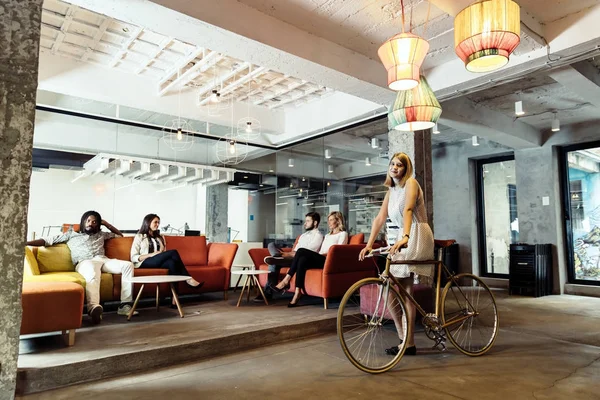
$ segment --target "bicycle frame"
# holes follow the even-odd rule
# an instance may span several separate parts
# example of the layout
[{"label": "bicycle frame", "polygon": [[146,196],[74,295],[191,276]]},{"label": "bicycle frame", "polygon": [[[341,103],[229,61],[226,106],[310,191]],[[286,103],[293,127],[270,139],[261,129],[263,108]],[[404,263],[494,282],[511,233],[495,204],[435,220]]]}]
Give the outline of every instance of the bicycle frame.
[{"label": "bicycle frame", "polygon": [[[436,269],[435,274],[435,282],[436,286],[435,293],[435,315],[439,317],[440,313],[441,276],[442,270],[444,270],[446,278],[453,282],[456,282],[456,275],[449,271],[449,270],[442,261],[436,260],[417,261],[413,260],[401,260],[392,264],[409,265],[430,265],[434,264]],[[424,317],[428,314],[418,303],[414,298],[394,276],[388,272],[392,263],[389,254],[386,258],[386,266],[384,272],[380,274],[382,279],[391,279],[397,287],[401,296],[405,299],[408,299],[415,307],[420,314]],[[445,328],[449,326],[466,320],[472,317],[472,314],[468,314],[461,317],[458,317],[441,325],[441,328]],[[389,283],[388,281],[386,291],[385,300],[387,303],[387,294],[389,291]],[[377,307],[379,307],[380,297],[377,301]],[[473,305],[466,299],[470,307]],[[457,286],[461,292],[460,286]],[[385,303],[384,307],[388,305]]]}]

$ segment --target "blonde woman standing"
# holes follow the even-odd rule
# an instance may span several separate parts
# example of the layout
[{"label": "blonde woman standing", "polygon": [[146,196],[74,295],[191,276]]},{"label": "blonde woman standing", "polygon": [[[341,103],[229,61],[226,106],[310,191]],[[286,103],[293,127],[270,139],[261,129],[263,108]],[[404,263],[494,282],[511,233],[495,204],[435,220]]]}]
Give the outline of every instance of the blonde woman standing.
[{"label": "blonde woman standing", "polygon": [[341,212],[335,211],[329,214],[327,220],[329,232],[324,238],[319,252],[315,252],[306,248],[302,248],[297,251],[292,262],[290,269],[282,281],[277,286],[272,287],[273,291],[284,293],[290,286],[290,281],[295,274],[296,276],[294,297],[288,305],[290,308],[298,306],[298,302],[302,295],[304,288],[306,270],[311,269],[323,269],[325,264],[326,256],[331,246],[338,244],[348,244],[348,236],[345,226],[344,218]]},{"label": "blonde woman standing", "polygon": [[[427,222],[427,214],[422,189],[413,176],[413,166],[409,157],[404,153],[395,153],[391,159],[385,184],[389,188],[379,213],[374,221],[370,237],[366,247],[358,254],[361,261],[372,249],[373,243],[388,217],[397,225],[402,227],[402,235],[390,249],[392,261],[409,260],[432,260],[434,253],[434,240],[432,231]],[[424,265],[391,264],[390,269],[391,274],[395,276],[411,295],[415,279],[428,280],[432,279],[433,271],[432,266]],[[407,302],[407,314],[408,322],[411,326],[411,334],[407,339],[405,355],[416,355],[416,347],[414,343],[414,329],[416,313],[415,307],[411,302]],[[386,349],[387,354],[394,355],[398,353],[398,346]],[[398,316],[393,316],[398,332],[402,331]]]}]

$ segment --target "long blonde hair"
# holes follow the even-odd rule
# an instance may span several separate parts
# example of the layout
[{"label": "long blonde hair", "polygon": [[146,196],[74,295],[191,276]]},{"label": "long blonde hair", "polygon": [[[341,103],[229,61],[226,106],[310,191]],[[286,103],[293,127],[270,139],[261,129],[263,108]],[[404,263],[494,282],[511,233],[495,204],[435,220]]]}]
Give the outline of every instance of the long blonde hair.
[{"label": "long blonde hair", "polygon": [[394,158],[398,158],[402,163],[405,167],[404,174],[400,179],[399,184],[400,187],[404,187],[408,179],[413,176],[414,171],[412,162],[410,158],[407,154],[402,152],[398,152],[393,155],[390,159],[388,166],[388,170],[386,175],[386,179],[384,183],[385,187],[394,187],[395,183],[389,174],[389,166],[392,162]]},{"label": "long blonde hair", "polygon": [[[340,231],[346,231],[345,222],[344,217],[342,213],[338,211],[333,211],[328,215],[328,219],[332,216],[335,218],[338,224],[337,227]],[[329,234],[333,234],[333,231],[330,231]]]}]

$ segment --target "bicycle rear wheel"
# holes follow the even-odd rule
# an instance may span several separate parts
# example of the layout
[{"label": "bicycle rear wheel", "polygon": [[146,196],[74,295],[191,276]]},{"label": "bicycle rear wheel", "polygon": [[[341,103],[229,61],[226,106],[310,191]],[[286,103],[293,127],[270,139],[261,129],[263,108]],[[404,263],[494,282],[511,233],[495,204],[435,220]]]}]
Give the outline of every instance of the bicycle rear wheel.
[{"label": "bicycle rear wheel", "polygon": [[[399,361],[404,353],[409,330],[407,322],[406,307],[404,301],[395,289],[378,278],[366,278],[356,283],[346,292],[339,306],[337,321],[337,330],[340,343],[345,354],[352,364],[362,371],[375,374],[385,372],[394,367]],[[385,350],[398,345],[398,355],[388,355]],[[400,329],[396,329],[395,317]]]},{"label": "bicycle rear wheel", "polygon": [[447,283],[443,291],[441,304],[442,314],[442,322],[445,327],[447,336],[456,348],[463,353],[470,356],[479,356],[484,354],[492,347],[497,336],[499,325],[498,312],[493,294],[482,280],[473,274],[459,274]]}]

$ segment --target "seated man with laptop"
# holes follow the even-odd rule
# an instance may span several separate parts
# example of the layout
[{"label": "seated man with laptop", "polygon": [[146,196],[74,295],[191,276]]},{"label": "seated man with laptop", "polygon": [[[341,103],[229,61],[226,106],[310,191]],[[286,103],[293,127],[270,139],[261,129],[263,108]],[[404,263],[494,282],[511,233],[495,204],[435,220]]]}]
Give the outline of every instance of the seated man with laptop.
[{"label": "seated man with laptop", "polygon": [[[268,243],[268,249],[271,256],[265,258],[265,262],[269,267],[268,280],[264,290],[266,298],[271,301],[273,295],[271,287],[277,285],[278,281],[280,268],[286,266],[290,267],[297,251],[301,248],[305,248],[317,252],[320,248],[323,241],[323,236],[318,229],[320,221],[320,214],[316,212],[310,212],[305,215],[304,230],[306,231],[300,236],[296,245],[290,252],[284,252],[273,243]],[[260,294],[254,301],[259,302],[264,302]]]}]

